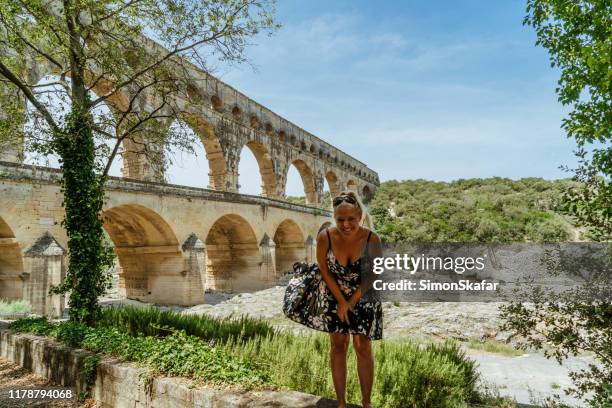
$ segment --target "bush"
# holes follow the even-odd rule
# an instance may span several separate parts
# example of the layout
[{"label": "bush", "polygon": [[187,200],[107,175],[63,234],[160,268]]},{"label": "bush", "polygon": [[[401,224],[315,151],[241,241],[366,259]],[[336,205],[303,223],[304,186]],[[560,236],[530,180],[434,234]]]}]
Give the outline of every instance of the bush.
[{"label": "bush", "polygon": [[189,336],[182,329],[162,338],[139,335],[134,337],[120,332],[116,329],[110,328],[97,328],[89,331],[85,336],[82,343],[83,348],[96,352],[108,353],[143,364],[158,373],[163,373],[167,375],[189,377],[213,383],[235,384],[247,389],[269,383],[269,374],[264,370],[254,368],[247,359],[237,357],[221,349],[212,347],[195,336]]},{"label": "bush", "polygon": [[0,316],[5,315],[29,314],[32,312],[32,308],[29,302],[25,301],[26,300],[6,301],[0,298]]},{"label": "bush", "polygon": [[[375,376],[376,386],[371,400],[375,406],[383,408],[424,407],[456,407],[466,403],[479,401],[476,385],[478,376],[475,362],[467,358],[456,344],[448,343],[424,347],[412,342],[381,341],[372,343],[375,357]],[[280,333],[273,337],[256,338],[244,343],[229,342],[223,345],[224,349],[238,356],[249,358],[256,366],[269,368],[274,383],[283,387],[335,399],[335,394],[329,366],[329,338],[321,334],[294,336],[288,333]],[[355,356],[351,347],[349,354],[347,391],[349,402],[359,403],[360,395]]]},{"label": "bush", "polygon": [[231,338],[245,340],[260,336],[273,335],[275,329],[265,320],[242,317],[235,319],[219,319],[203,315],[185,315],[170,311],[162,311],[153,307],[140,308],[128,306],[126,307],[109,307],[102,310],[101,317],[97,323],[97,327],[111,327],[129,335],[166,336],[176,330],[183,330],[188,334],[204,339],[224,342]]},{"label": "bush", "polygon": [[59,341],[71,347],[79,347],[86,334],[90,331],[86,325],[75,322],[69,321],[67,322],[63,322],[54,327],[54,328],[50,334],[54,337]]},{"label": "bush", "polygon": [[448,183],[422,180],[389,181],[383,182],[369,205],[376,229],[383,242],[389,243],[422,241],[429,242],[560,242],[568,239],[571,226],[562,216],[555,212],[557,202],[567,187],[574,183],[568,180],[548,181],[536,178],[515,180],[496,178],[459,180]]},{"label": "bush", "polygon": [[153,373],[188,377],[212,383],[235,384],[247,389],[263,385],[270,384],[270,375],[266,370],[254,368],[248,358],[233,355],[222,349],[211,346],[197,337],[187,335],[184,330],[175,330],[164,338],[143,335],[131,336],[116,329],[103,327],[93,328],[75,322],[50,323],[45,317],[19,319],[8,326],[15,331],[51,336],[59,341],[72,347],[80,347],[98,353],[105,353],[121,357],[129,361],[137,362],[151,369]]},{"label": "bush", "polygon": [[[144,365],[156,373],[190,377],[214,383],[236,384],[246,388],[272,385],[333,398],[335,394],[329,366],[329,337],[322,334],[296,336],[288,332],[276,332],[260,321],[244,317],[231,321],[202,316],[185,316],[172,312],[162,312],[149,308],[104,309],[102,320],[96,328],[90,328],[65,322],[56,327],[43,318],[21,320],[12,324],[13,329],[53,335],[64,342],[79,343],[81,347],[96,352],[112,354]],[[456,343],[431,344],[425,346],[412,342],[382,341],[373,343],[376,385],[372,398],[374,405],[382,408],[425,407],[454,407],[481,401],[475,386],[478,376],[475,362],[467,358]],[[349,352],[347,389],[350,402],[359,403],[360,393],[353,348]]]},{"label": "bush", "polygon": [[20,319],[10,323],[8,327],[13,330],[20,332],[26,332],[31,333],[37,335],[42,335],[46,336],[50,334],[55,327],[53,324],[48,321],[46,317],[29,317]]}]

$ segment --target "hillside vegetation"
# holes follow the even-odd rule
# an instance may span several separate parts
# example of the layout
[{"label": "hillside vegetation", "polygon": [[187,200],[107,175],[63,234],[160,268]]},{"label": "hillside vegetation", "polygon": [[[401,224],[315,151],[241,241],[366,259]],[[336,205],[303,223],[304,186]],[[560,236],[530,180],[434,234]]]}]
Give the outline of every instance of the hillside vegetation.
[{"label": "hillside vegetation", "polygon": [[375,229],[384,241],[389,243],[400,242],[561,242],[575,239],[575,231],[570,221],[553,211],[564,189],[575,183],[569,180],[548,181],[540,178],[527,178],[516,180],[496,177],[487,179],[462,179],[448,183],[423,180],[387,181],[382,183],[369,205],[369,210],[374,220]]}]

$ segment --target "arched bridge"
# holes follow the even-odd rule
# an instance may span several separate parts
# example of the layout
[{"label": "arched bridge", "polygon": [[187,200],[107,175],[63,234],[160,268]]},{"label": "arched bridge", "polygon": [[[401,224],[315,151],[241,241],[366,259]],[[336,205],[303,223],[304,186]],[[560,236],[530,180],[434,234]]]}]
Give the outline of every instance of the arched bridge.
[{"label": "arched bridge", "polygon": [[[111,178],[107,185],[103,215],[104,227],[115,248],[120,268],[120,294],[126,297],[154,303],[191,305],[203,302],[205,290],[252,291],[268,287],[297,260],[314,261],[316,238],[318,230],[330,222],[330,211],[263,197],[159,183],[116,178]],[[0,298],[29,299],[38,311],[53,314],[60,314],[61,300],[45,296],[50,284],[58,284],[65,274],[67,237],[60,223],[64,215],[58,170],[1,162],[0,167]]]},{"label": "arched bridge", "polygon": [[[219,80],[193,66],[188,75],[190,83],[176,102],[183,122],[193,130],[203,146],[208,164],[208,189],[165,184],[163,171],[138,150],[147,145],[147,133],[124,139],[122,149],[123,177],[109,179],[104,210],[104,227],[115,248],[120,268],[120,293],[127,297],[155,303],[191,305],[202,302],[206,289],[217,290],[250,291],[269,286],[297,260],[314,261],[316,234],[322,226],[331,221],[330,210],[320,209],[325,180],[333,196],[346,189],[354,191],[367,201],[379,185],[378,174],[363,163],[285,119]],[[0,298],[29,299],[38,313],[61,314],[63,298],[46,296],[50,285],[59,283],[65,274],[67,238],[60,224],[64,214],[57,170],[20,164],[23,159],[23,140],[16,140],[0,153]],[[249,149],[256,157],[262,182],[261,196],[238,194],[238,163],[243,149]],[[302,178],[307,205],[296,205],[284,201],[288,168],[294,165]],[[37,83],[55,72],[42,65],[27,67],[28,83]],[[125,110],[124,104],[137,96],[118,94],[106,102],[111,113],[117,115]],[[137,106],[148,107],[152,96],[143,94]],[[102,95],[106,91],[92,85],[92,91]],[[163,129],[171,124],[160,122],[156,124]]]}]

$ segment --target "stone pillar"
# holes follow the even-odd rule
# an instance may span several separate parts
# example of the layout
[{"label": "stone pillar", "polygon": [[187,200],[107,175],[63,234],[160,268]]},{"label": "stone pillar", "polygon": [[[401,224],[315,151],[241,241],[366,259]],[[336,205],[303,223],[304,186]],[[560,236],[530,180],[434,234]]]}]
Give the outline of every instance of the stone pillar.
[{"label": "stone pillar", "polygon": [[321,206],[323,200],[324,184],[324,177],[322,173],[314,173],[314,188],[315,202],[317,206]]},{"label": "stone pillar", "polygon": [[191,233],[182,246],[182,248],[185,258],[185,277],[186,281],[185,300],[185,304],[200,304],[204,302],[206,283],[206,255],[204,243],[199,239],[195,233]]},{"label": "stone pillar", "polygon": [[165,161],[164,154],[164,138],[168,127],[157,121],[152,121],[146,127],[138,132],[131,135],[123,141],[123,166],[122,173],[123,177],[146,181],[164,182]]},{"label": "stone pillar", "polygon": [[227,166],[224,179],[225,179],[225,191],[234,192],[239,192],[239,175],[238,171],[239,161],[240,155],[238,150],[233,146],[227,146],[226,148],[225,157]]},{"label": "stone pillar", "polygon": [[45,232],[30,248],[25,251],[26,271],[30,271],[24,274],[24,299],[30,302],[34,313],[44,315],[55,318],[62,317],[64,310],[64,295],[49,295],[48,293],[51,286],[59,285],[65,277],[65,272],[64,257],[65,251],[49,232]]},{"label": "stone pillar", "polygon": [[316,243],[314,239],[310,234],[305,241],[305,261],[310,264],[311,263],[315,263],[317,262],[316,255]]},{"label": "stone pillar", "polygon": [[259,245],[260,247],[261,260],[260,273],[260,280],[269,282],[274,281],[277,279],[276,273],[276,245],[274,241],[265,233]]}]

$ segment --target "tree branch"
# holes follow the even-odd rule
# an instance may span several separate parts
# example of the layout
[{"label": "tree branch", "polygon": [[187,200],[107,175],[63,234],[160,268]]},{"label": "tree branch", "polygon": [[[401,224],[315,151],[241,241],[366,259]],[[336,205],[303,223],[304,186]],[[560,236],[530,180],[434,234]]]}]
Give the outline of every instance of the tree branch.
[{"label": "tree branch", "polygon": [[48,125],[50,126],[53,132],[59,132],[60,130],[59,126],[55,122],[52,117],[50,113],[43,104],[38,101],[32,92],[29,86],[20,81],[14,73],[0,61],[0,74],[1,74],[20,89],[24,94],[25,96],[43,116]]},{"label": "tree branch", "polygon": [[[20,34],[20,30],[14,28],[16,27],[12,27],[11,31],[24,43],[37,53],[45,58],[54,65],[58,67],[60,71],[64,71],[64,68],[58,61],[48,54],[41,50],[33,44]],[[2,12],[0,12],[0,20],[4,23],[5,27],[10,27]]]}]

